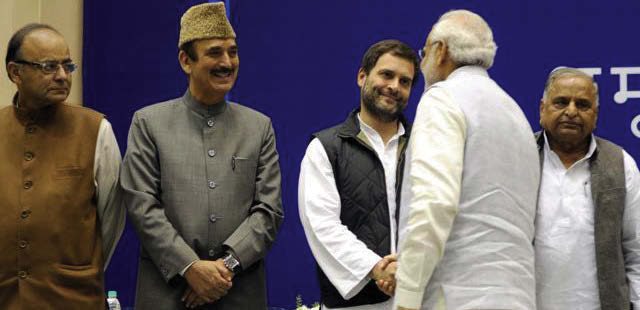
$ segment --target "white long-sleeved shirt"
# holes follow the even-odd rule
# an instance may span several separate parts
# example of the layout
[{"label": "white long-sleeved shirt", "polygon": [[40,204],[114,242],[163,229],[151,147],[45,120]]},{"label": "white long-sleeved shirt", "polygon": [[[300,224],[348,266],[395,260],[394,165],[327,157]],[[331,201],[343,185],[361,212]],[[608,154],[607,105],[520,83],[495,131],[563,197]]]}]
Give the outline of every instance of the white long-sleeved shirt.
[{"label": "white long-sleeved shirt", "polygon": [[97,212],[101,230],[103,247],[104,263],[105,271],[116,247],[118,241],[124,229],[125,223],[126,210],[122,204],[120,192],[118,188],[118,182],[121,159],[120,151],[110,123],[104,118],[100,124],[94,157],[94,182],[96,189]]},{"label": "white long-sleeved shirt", "polygon": [[[543,151],[544,159],[536,221],[536,237],[535,241],[536,261],[537,295],[538,309],[546,310],[559,309],[600,309],[594,236],[594,207],[591,190],[589,160],[597,147],[596,140],[592,138],[587,155],[566,169],[557,154],[551,150],[545,135],[545,142]],[[623,247],[631,300],[635,308],[640,307],[640,175],[635,162],[627,152],[623,151],[623,156],[626,184],[626,197],[623,218]]]},{"label": "white long-sleeved shirt", "polygon": [[444,252],[444,247],[458,210],[458,202],[460,197],[466,128],[465,116],[443,88],[433,88],[424,94],[419,103],[408,147],[402,193],[400,224],[400,236],[401,244],[399,250],[400,257],[395,298],[396,305],[412,309],[420,308],[425,288]]},{"label": "white long-sleeved shirt", "polygon": [[[342,224],[340,219],[341,203],[331,164],[324,148],[318,139],[313,139],[309,145],[301,164],[298,193],[300,218],[311,250],[319,266],[344,298],[348,299],[359,293],[370,280],[368,275],[377,262],[383,259],[370,249]],[[397,132],[385,145],[380,136],[375,130],[362,121],[358,115],[361,130],[381,161],[384,169],[390,221],[391,242],[390,247],[395,253],[396,178],[397,158],[399,137],[405,133],[404,127],[400,124]],[[391,300],[379,304],[349,307],[348,310],[367,310],[390,309],[392,304]],[[323,309],[332,309],[323,305]]]}]

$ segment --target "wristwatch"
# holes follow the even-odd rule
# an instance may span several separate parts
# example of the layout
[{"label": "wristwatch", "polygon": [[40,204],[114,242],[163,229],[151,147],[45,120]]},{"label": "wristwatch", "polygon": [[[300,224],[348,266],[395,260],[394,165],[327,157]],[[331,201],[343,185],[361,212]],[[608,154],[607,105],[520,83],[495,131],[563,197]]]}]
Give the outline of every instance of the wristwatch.
[{"label": "wristwatch", "polygon": [[225,267],[234,273],[236,273],[241,270],[240,269],[240,264],[238,260],[230,253],[229,253],[223,258],[223,262],[225,266]]}]

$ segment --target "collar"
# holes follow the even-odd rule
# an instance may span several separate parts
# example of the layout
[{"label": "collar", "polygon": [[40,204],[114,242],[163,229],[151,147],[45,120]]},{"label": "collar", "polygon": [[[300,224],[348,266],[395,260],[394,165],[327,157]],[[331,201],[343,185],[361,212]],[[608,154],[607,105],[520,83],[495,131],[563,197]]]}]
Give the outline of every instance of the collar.
[{"label": "collar", "polygon": [[188,89],[183,96],[182,100],[187,106],[187,107],[203,117],[209,117],[217,115],[222,113],[227,109],[228,103],[226,100],[212,105],[206,105],[199,102],[192,96]]},{"label": "collar", "polygon": [[487,77],[489,76],[487,70],[480,66],[470,65],[466,65],[468,66],[463,66],[456,69],[447,77],[447,80],[450,79],[454,78],[458,76],[467,75],[471,75]]},{"label": "collar", "polygon": [[25,109],[20,107],[18,100],[19,93],[17,91],[12,99],[14,114],[19,122],[25,125],[30,124],[43,124],[50,120],[51,118],[56,112],[59,106],[65,103],[57,103],[51,104],[37,110],[31,111],[28,113]]},{"label": "collar", "polygon": [[[584,159],[590,160],[592,156],[596,153],[597,148],[597,144],[595,136],[594,136],[592,132],[591,136],[591,140],[589,146],[588,151],[585,156],[581,159],[578,161],[586,160]],[[538,142],[539,148],[542,147],[543,152],[548,153],[553,151],[550,148],[550,147],[547,136],[545,131],[542,131],[542,133],[538,139]]]},{"label": "collar", "polygon": [[[358,107],[351,112],[345,121],[340,127],[338,131],[338,135],[344,137],[349,137],[356,138],[359,133],[361,129],[361,124],[365,124],[359,120],[359,116],[360,108]],[[404,115],[402,113],[399,118],[400,124],[398,133],[400,133],[400,128],[402,128],[402,132],[401,136],[408,136],[410,132],[410,126],[407,121]]]},{"label": "collar", "polygon": [[[363,121],[362,120],[358,112],[357,114],[357,119],[360,125],[360,129],[366,133],[366,135],[371,136],[379,135],[379,133]],[[399,121],[397,133],[393,135],[389,141],[393,140],[397,137],[404,135],[405,131],[404,126],[401,121],[400,123]]]}]

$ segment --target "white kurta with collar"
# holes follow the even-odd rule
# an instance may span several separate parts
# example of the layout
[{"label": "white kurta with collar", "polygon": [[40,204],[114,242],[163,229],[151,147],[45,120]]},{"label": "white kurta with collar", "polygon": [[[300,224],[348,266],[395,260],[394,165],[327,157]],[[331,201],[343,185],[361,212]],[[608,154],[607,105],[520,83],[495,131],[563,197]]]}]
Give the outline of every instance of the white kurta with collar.
[{"label": "white kurta with collar", "polygon": [[[594,207],[591,190],[589,160],[597,147],[596,139],[592,138],[587,155],[566,169],[557,154],[550,149],[546,135],[543,153],[544,158],[536,223],[536,237],[535,241],[536,261],[537,295],[538,309],[546,310],[559,309],[600,309],[594,234]],[[623,150],[626,185],[626,198],[623,219],[623,247],[631,300],[635,308],[640,307],[639,299],[640,287],[640,176],[635,161]]]}]

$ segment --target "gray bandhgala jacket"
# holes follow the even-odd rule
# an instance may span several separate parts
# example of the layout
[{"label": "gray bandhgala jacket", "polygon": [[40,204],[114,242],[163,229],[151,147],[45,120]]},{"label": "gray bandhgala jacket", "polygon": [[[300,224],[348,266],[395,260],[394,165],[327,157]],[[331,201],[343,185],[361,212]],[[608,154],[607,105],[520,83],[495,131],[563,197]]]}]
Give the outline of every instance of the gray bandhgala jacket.
[{"label": "gray bandhgala jacket", "polygon": [[258,112],[238,104],[225,102],[209,107],[200,104],[187,92],[183,97],[149,106],[136,112],[130,128],[127,152],[123,161],[120,181],[129,215],[141,241],[136,300],[136,309],[185,309],[180,299],[188,284],[179,273],[194,260],[215,260],[231,249],[240,262],[242,269],[233,279],[233,286],[225,297],[204,308],[217,309],[266,309],[266,291],[263,259],[273,242],[283,218],[281,198],[281,179],[273,129],[269,118]]}]

